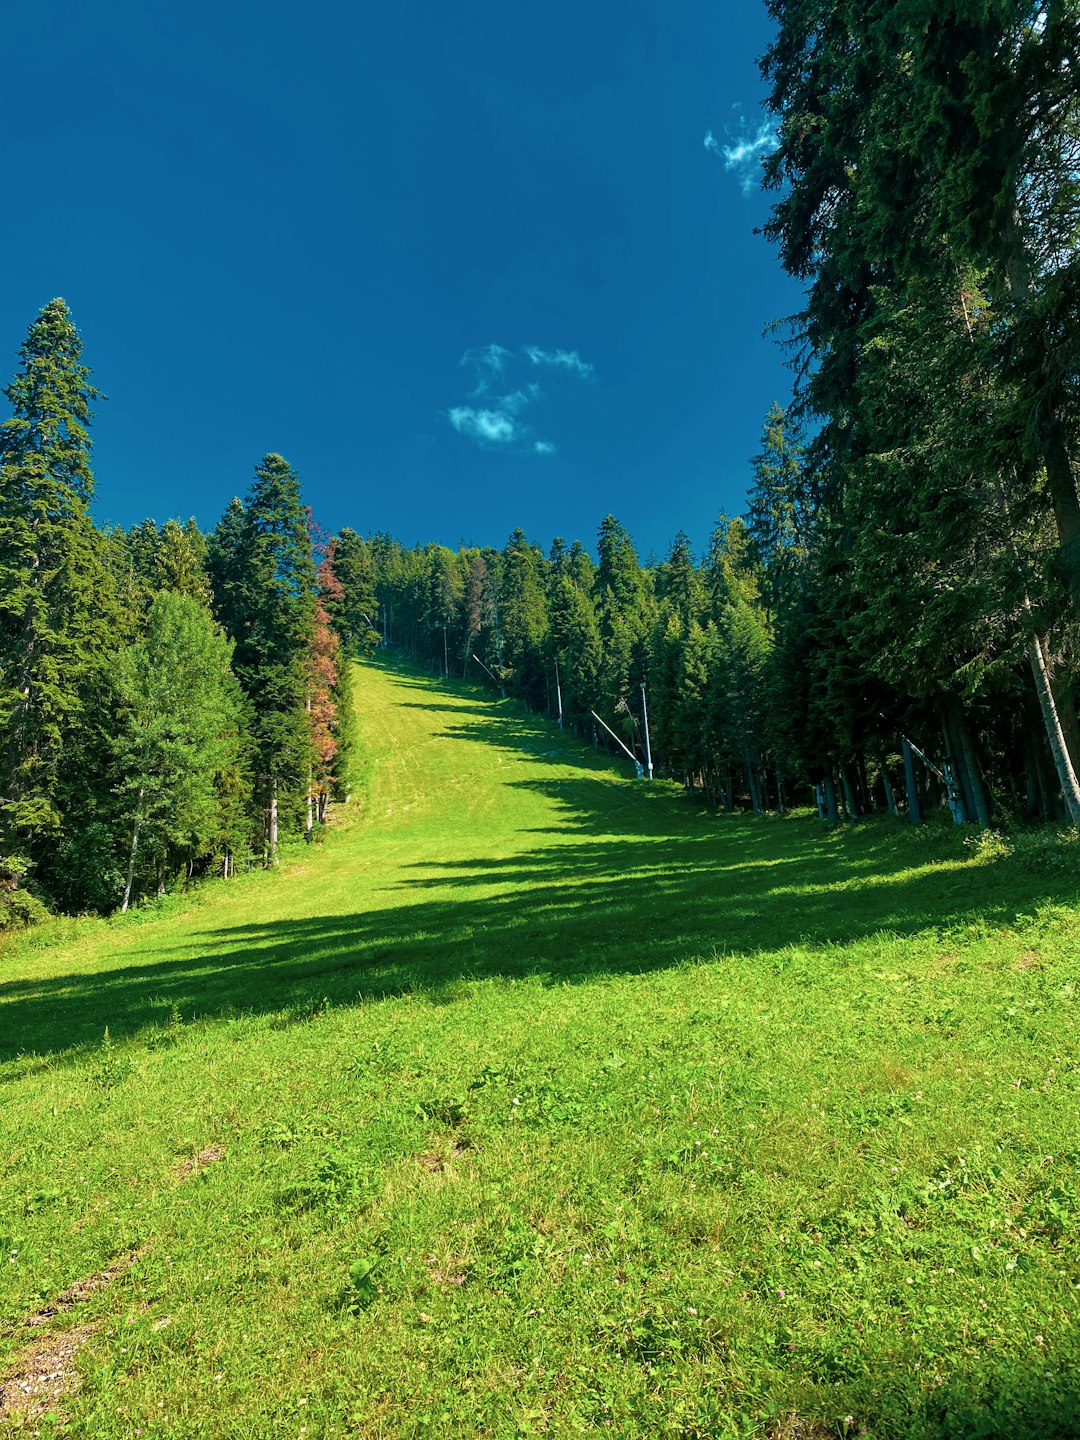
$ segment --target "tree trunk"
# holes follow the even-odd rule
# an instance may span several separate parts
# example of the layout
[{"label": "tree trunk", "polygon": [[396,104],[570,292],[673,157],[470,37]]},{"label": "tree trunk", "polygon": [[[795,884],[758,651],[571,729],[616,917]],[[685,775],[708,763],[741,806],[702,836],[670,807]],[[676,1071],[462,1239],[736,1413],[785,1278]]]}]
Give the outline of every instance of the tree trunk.
[{"label": "tree trunk", "polygon": [[274,866],[277,862],[279,822],[278,809],[278,782],[275,776],[271,781],[268,814],[268,863]]},{"label": "tree trunk", "polygon": [[1056,771],[1070,821],[1074,825],[1080,825],[1080,787],[1065,740],[1051,682],[1042,641],[1038,635],[1033,635],[1028,646],[1028,654],[1041,711]]},{"label": "tree trunk", "polygon": [[752,761],[747,752],[744,756],[744,762],[754,816],[760,817],[762,813],[761,796]]},{"label": "tree trunk", "polygon": [[956,709],[956,728],[974,809],[974,816],[980,825],[989,827],[991,820],[990,804],[982,780],[978,757],[971,739],[970,730],[962,710],[958,705]]},{"label": "tree trunk", "polygon": [[860,812],[856,801],[847,766],[840,766],[840,774],[844,804],[844,808],[847,813],[846,818],[850,820],[857,819]]},{"label": "tree trunk", "polygon": [[977,759],[961,704],[955,697],[950,697],[943,707],[945,735],[947,746],[950,751],[967,821],[985,826],[990,824],[989,807],[980,777]]},{"label": "tree trunk", "polygon": [[898,812],[894,793],[885,757],[883,754],[878,760],[881,779],[885,796],[887,811],[890,816],[896,817]]},{"label": "tree trunk", "polygon": [[831,767],[825,770],[824,781],[827,822],[829,828],[834,828],[839,822],[839,817],[835,787]]},{"label": "tree trunk", "polygon": [[921,814],[914,757],[911,746],[907,739],[902,739],[902,745],[907,795],[908,815],[909,821],[914,824],[921,824]]},{"label": "tree trunk", "polygon": [[141,825],[141,806],[144,795],[144,787],[140,787],[136,803],[136,812],[134,821],[128,867],[121,909],[121,913],[126,912],[129,908],[132,891],[134,870],[136,861]]}]

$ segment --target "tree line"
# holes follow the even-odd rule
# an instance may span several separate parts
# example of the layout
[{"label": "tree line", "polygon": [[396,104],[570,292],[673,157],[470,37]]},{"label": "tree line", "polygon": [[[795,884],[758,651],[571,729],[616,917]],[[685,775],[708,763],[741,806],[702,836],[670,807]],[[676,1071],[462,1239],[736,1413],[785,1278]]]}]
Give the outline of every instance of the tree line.
[{"label": "tree line", "polygon": [[142,523],[128,530],[95,526],[88,509],[94,493],[89,429],[96,392],[67,306],[54,299],[31,325],[7,394],[13,412],[0,431],[0,921],[30,921],[50,903],[69,911],[126,909],[137,899],[199,875],[275,863],[282,834],[313,836],[333,798],[347,797],[353,737],[349,665],[342,662],[343,587],[337,573],[339,546],[347,569],[348,543],[319,534],[303,504],[297,474],[279,454],[263,457],[245,500],[234,499],[210,536],[191,522]]},{"label": "tree line", "polygon": [[789,330],[795,382],[791,403],[769,409],[745,517],[721,520],[701,558],[680,533],[663,562],[640,564],[627,533],[609,516],[600,528],[597,556],[558,540],[546,556],[518,530],[502,550],[405,549],[388,537],[373,537],[366,563],[385,632],[446,673],[474,664],[497,686],[603,740],[598,714],[640,760],[647,702],[659,766],[716,805],[783,809],[790,796],[814,796],[831,824],[881,808],[917,819],[927,804],[947,803],[958,821],[985,824],[1007,818],[1080,819],[1080,733],[1076,696],[1080,603],[1080,15],[1079,1],[869,7],[845,0],[768,0],[776,36],[761,64],[778,135],[764,178],[776,198],[765,232],[807,295]]},{"label": "tree line", "polygon": [[32,325],[7,395],[13,413],[0,429],[0,897],[8,915],[30,914],[41,896],[67,909],[121,909],[186,877],[274,862],[282,834],[314,835],[333,798],[347,794],[352,715],[347,657],[398,644],[435,672],[471,677],[643,762],[647,720],[655,766],[712,806],[764,812],[815,799],[830,823],[882,809],[909,815],[946,801],[959,821],[1080,818],[1080,731],[1076,693],[1080,596],[1080,1],[865,7],[848,0],[768,0],[776,35],[762,63],[779,140],[764,177],[776,199],[765,231],[807,297],[790,326],[794,395],[767,412],[744,516],[721,518],[701,556],[680,532],[664,559],[641,561],[624,526],[608,515],[593,550],[557,539],[547,553],[517,529],[503,547],[404,546],[390,535],[318,534],[303,506],[296,474],[280,455],[265,456],[245,500],[233,500],[208,536],[190,522],[104,530],[92,523],[89,425],[96,396],[67,307],[54,300]]}]

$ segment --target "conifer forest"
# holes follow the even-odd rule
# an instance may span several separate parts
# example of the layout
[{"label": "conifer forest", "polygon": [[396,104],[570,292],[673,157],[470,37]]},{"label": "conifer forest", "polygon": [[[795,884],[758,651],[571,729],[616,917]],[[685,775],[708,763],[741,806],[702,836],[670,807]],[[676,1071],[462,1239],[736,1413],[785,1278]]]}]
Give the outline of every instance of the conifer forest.
[{"label": "conifer forest", "polygon": [[[296,469],[269,453],[208,535],[176,520],[103,530],[92,521],[91,423],[97,394],[74,321],[62,299],[49,302],[31,325],[6,394],[12,413],[0,430],[3,893],[10,919],[30,919],[43,905],[107,911],[205,874],[275,863],[280,836],[311,835],[348,791],[353,754],[348,658],[396,645],[432,671],[479,680],[685,786],[715,808],[778,811],[815,801],[829,825],[883,810],[915,819],[945,803],[959,823],[1080,819],[1076,648],[1080,607],[1078,234],[1080,197],[1075,28],[1068,8],[1007,25],[931,26],[913,42],[896,10],[871,24],[840,5],[774,3],[777,37],[763,61],[780,139],[764,178],[777,197],[767,229],[787,270],[806,284],[806,308],[783,327],[798,382],[788,402],[767,407],[743,516],[721,516],[702,556],[679,531],[665,557],[643,560],[615,516],[601,520],[595,547],[557,537],[547,550],[517,529],[503,547],[407,545],[362,525],[325,536],[304,506]],[[962,72],[945,62],[962,38],[972,48]]]},{"label": "conifer forest", "polygon": [[[1080,1434],[1076,1333],[1080,1317],[1080,1051],[1080,0],[902,3],[766,0],[765,127],[735,147],[708,133],[696,160],[750,156],[768,201],[763,244],[801,298],[795,314],[762,317],[789,362],[790,390],[754,405],[744,496],[693,542],[654,476],[668,548],[645,555],[599,485],[595,533],[526,534],[509,484],[492,504],[492,532],[450,543],[403,492],[394,534],[371,521],[362,428],[333,391],[324,408],[355,454],[332,532],[305,499],[306,455],[269,451],[223,481],[213,516],[105,524],[110,478],[92,446],[111,378],[95,361],[95,329],[57,297],[0,344],[11,355],[0,450],[0,1434],[120,1440],[413,1440],[613,1435],[638,1440],[1067,1440]],[[443,455],[557,474],[564,432],[529,429],[539,382],[492,399],[480,379],[467,404],[441,412]],[[592,360],[526,345],[522,329],[512,359],[551,386],[591,383]],[[437,225],[412,192],[386,254]],[[513,175],[530,206],[548,194],[523,159]],[[415,470],[436,438],[393,433]]]}]

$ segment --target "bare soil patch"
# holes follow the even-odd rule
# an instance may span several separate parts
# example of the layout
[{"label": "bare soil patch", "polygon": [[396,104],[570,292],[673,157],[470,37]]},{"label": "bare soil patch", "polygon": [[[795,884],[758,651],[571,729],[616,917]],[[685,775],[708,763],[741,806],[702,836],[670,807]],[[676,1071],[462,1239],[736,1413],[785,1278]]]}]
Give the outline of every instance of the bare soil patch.
[{"label": "bare soil patch", "polygon": [[59,1314],[69,1311],[112,1283],[118,1276],[129,1270],[145,1252],[145,1247],[140,1247],[120,1257],[105,1269],[75,1282],[56,1297],[54,1301],[28,1316],[23,1323],[26,1327],[38,1327],[46,1325]]},{"label": "bare soil patch", "polygon": [[224,1159],[226,1153],[224,1148],[216,1143],[203,1148],[196,1156],[186,1158],[176,1168],[174,1174],[180,1179],[184,1179],[208,1166]]},{"label": "bare soil patch", "polygon": [[445,1151],[433,1151],[419,1155],[418,1160],[421,1169],[428,1173],[438,1173],[444,1170],[449,1162],[458,1159],[472,1147],[467,1142],[457,1141]]},{"label": "bare soil patch", "polygon": [[14,1367],[0,1381],[0,1421],[10,1420],[31,1421],[45,1414],[60,1398],[74,1393],[79,1389],[80,1377],[74,1363],[77,1355],[98,1329],[97,1324],[88,1324],[69,1331],[43,1337],[25,1350],[18,1358]]}]

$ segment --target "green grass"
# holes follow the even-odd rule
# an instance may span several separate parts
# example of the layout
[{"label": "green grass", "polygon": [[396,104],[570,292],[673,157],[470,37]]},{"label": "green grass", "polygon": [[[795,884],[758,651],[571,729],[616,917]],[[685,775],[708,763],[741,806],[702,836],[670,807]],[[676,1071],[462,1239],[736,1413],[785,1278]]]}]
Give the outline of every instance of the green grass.
[{"label": "green grass", "polygon": [[[872,824],[828,836],[813,819],[711,818],[663,783],[650,787],[515,708],[387,666],[366,666],[357,685],[369,768],[349,822],[273,876],[253,876],[116,921],[67,921],[7,942],[0,956],[0,1375],[42,1337],[95,1326],[74,1361],[82,1385],[40,1418],[0,1420],[0,1433],[111,1437],[725,1436],[1038,1437],[1080,1434],[1076,1320],[1080,1295],[1076,999],[1080,986],[1077,868],[1071,844],[966,845],[951,831]],[[69,1286],[139,1248],[135,1265],[34,1331],[21,1323]],[[193,1169],[183,1163],[213,1145],[225,1158]]]}]

